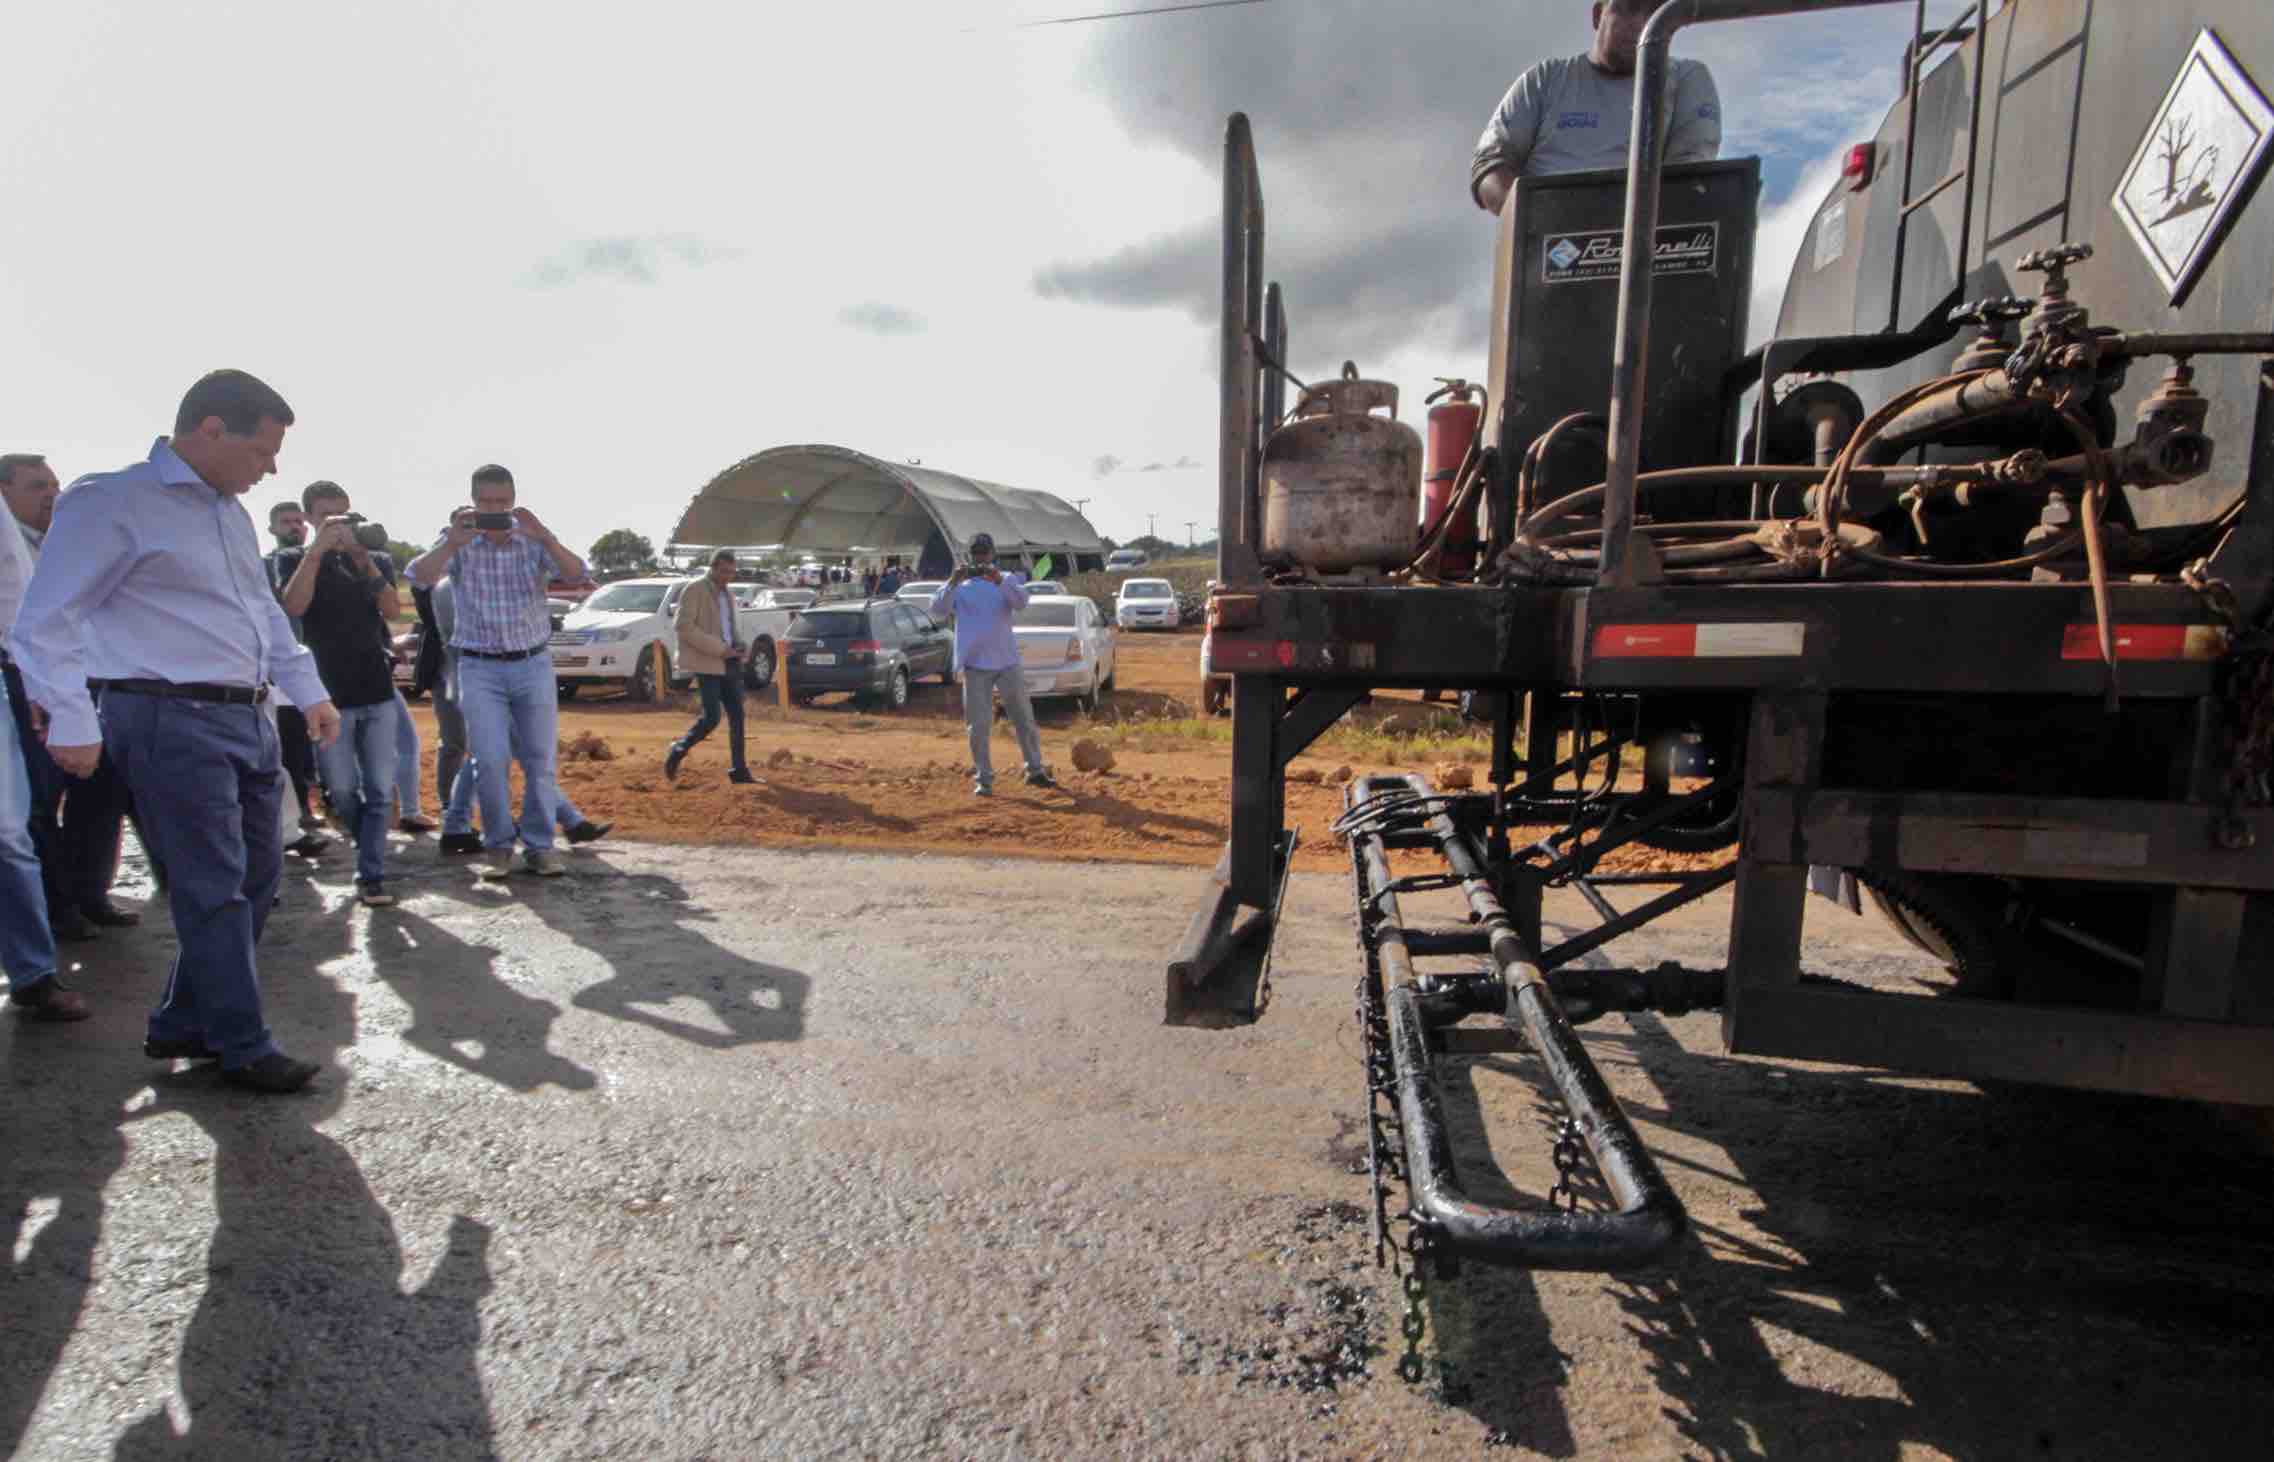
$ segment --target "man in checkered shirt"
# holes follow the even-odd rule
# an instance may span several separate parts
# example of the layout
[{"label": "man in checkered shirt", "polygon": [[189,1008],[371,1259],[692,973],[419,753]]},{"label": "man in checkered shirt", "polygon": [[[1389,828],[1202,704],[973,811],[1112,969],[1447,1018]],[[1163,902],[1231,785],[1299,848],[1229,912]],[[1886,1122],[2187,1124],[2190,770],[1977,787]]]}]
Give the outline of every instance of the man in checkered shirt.
[{"label": "man in checkered shirt", "polygon": [[[515,484],[508,469],[492,464],[477,469],[472,476],[473,508],[457,510],[444,537],[408,568],[414,581],[431,589],[448,577],[456,610],[450,645],[457,652],[460,702],[465,720],[468,750],[475,762],[484,838],[483,877],[502,878],[509,874],[516,831],[525,847],[528,872],[555,877],[566,870],[553,846],[558,695],[548,644],[551,630],[546,591],[549,578],[583,578],[586,566],[527,509],[515,506]],[[519,825],[509,819],[509,766],[517,754],[523,768],[524,795]],[[476,514],[510,515],[513,527],[484,529],[476,526]]]}]

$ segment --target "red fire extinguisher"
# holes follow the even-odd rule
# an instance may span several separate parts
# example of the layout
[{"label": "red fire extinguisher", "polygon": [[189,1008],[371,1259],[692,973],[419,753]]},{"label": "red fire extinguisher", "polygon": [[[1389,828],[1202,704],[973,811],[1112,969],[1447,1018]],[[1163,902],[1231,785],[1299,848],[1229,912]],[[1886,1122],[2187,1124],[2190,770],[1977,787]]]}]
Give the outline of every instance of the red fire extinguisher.
[{"label": "red fire extinguisher", "polygon": [[[1437,524],[1451,502],[1461,468],[1477,436],[1482,413],[1481,390],[1461,379],[1438,378],[1442,386],[1427,398],[1431,405],[1427,418],[1421,526],[1425,533]],[[1478,547],[1477,503],[1473,500],[1468,510],[1447,526],[1438,552],[1423,570],[1440,579],[1467,579],[1473,576]]]}]

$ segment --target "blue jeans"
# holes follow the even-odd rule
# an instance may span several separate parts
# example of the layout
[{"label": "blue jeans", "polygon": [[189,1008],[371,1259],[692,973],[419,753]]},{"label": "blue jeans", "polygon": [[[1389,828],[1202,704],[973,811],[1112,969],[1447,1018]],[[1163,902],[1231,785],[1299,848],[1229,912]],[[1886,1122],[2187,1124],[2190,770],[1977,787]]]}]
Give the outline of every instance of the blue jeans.
[{"label": "blue jeans", "polygon": [[397,769],[392,785],[401,802],[401,815],[406,818],[422,815],[423,797],[421,760],[422,745],[416,725],[410,714],[407,702],[398,690],[393,703],[401,713],[397,723]]},{"label": "blue jeans", "polygon": [[265,708],[161,698],[110,689],[100,700],[105,752],[126,779],[150,853],[168,869],[168,896],[179,944],[161,1003],[150,1019],[148,1033],[153,1040],[203,1040],[233,1070],[277,1051],[263,1019],[254,950],[275,900],[281,869],[281,824],[284,781],[278,732]]},{"label": "blue jeans", "polygon": [[522,766],[526,790],[518,830],[522,843],[534,851],[553,846],[553,814],[558,794],[554,776],[559,698],[551,658],[542,651],[521,660],[496,660],[461,653],[458,669],[460,708],[466,720],[468,750],[476,774],[485,846],[493,850],[511,848],[517,827],[510,819],[510,764],[517,760]]},{"label": "blue jeans", "polygon": [[0,713],[0,964],[11,992],[22,993],[52,978],[56,972],[56,952],[48,917],[41,865],[28,829],[33,809],[32,787],[14,717]]},{"label": "blue jeans", "polygon": [[336,815],[356,832],[358,880],[366,883],[383,878],[386,841],[398,771],[398,729],[407,720],[397,699],[370,705],[340,709],[340,733],[331,745],[317,748],[326,795]]},{"label": "blue jeans", "polygon": [[994,700],[1000,696],[1029,774],[1044,770],[1037,726],[1022,668],[1015,666],[1006,670],[964,668],[963,703],[976,783],[984,786],[992,783],[991,741]]},{"label": "blue jeans", "polygon": [[[459,762],[443,817],[442,830],[445,835],[465,834],[474,830],[474,804],[478,782],[476,763],[469,757]],[[556,782],[555,824],[564,831],[579,826],[587,819]],[[524,816],[532,815],[525,806]]]}]

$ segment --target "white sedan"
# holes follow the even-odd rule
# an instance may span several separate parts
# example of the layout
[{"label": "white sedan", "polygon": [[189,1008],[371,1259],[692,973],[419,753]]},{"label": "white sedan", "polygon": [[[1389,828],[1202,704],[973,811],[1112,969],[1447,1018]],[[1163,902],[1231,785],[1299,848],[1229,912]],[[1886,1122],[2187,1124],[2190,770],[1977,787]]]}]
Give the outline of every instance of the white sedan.
[{"label": "white sedan", "polygon": [[1148,628],[1175,629],[1180,622],[1175,590],[1169,580],[1157,578],[1131,578],[1121,585],[1115,600],[1115,622],[1119,627],[1129,629]]},{"label": "white sedan", "polygon": [[1078,596],[1034,596],[1015,618],[1013,630],[1029,695],[1034,699],[1072,696],[1085,711],[1096,711],[1102,691],[1111,690],[1114,680],[1114,634],[1090,599]]}]

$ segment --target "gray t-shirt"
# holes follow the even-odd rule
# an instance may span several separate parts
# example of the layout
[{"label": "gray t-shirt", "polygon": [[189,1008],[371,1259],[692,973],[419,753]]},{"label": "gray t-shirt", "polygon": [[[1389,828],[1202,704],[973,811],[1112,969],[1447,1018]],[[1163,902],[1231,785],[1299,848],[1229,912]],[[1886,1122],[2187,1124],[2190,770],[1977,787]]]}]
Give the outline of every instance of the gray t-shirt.
[{"label": "gray t-shirt", "polygon": [[[1521,177],[1603,168],[1624,168],[1628,161],[1635,77],[1604,74],[1585,55],[1541,61],[1521,75],[1501,101],[1479,138],[1471,169],[1472,198],[1486,174],[1505,166]],[[1671,63],[1667,162],[1712,161],[1718,154],[1722,134],[1717,89],[1704,63],[1678,58]]]}]

